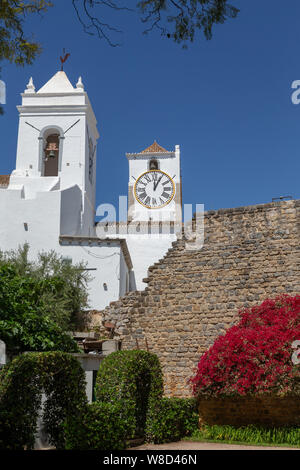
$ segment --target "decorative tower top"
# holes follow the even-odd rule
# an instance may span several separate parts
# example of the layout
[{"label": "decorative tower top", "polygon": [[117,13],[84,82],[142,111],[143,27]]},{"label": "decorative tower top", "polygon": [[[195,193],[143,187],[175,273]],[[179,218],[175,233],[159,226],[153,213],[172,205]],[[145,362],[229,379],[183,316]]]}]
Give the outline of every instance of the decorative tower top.
[{"label": "decorative tower top", "polygon": [[80,76],[76,85],[76,89],[79,91],[83,91],[82,92],[84,91],[84,86],[82,82],[82,77]]},{"label": "decorative tower top", "polygon": [[64,64],[67,60],[70,55],[70,53],[65,54],[67,53],[65,53],[65,49],[63,49],[63,53],[64,57],[61,57],[60,55],[61,67],[61,71],[63,71],[63,68]]},{"label": "decorative tower top", "polygon": [[140,153],[168,153],[170,152],[158,144],[156,140],[155,140],[152,145],[148,147]]},{"label": "decorative tower top", "polygon": [[61,93],[73,93],[75,90],[64,71],[58,71],[43,87],[38,90],[37,94],[47,94],[52,93],[56,94]]},{"label": "decorative tower top", "polygon": [[25,89],[24,93],[35,93],[35,87],[33,82],[33,78],[31,77],[28,82],[26,90]]}]

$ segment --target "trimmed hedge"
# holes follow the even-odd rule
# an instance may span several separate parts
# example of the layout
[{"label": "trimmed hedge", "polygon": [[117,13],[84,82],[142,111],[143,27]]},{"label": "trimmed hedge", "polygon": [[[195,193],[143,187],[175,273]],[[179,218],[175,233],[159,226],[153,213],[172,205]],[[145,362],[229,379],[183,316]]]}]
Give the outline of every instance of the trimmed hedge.
[{"label": "trimmed hedge", "polygon": [[112,353],[101,362],[97,377],[95,392],[96,401],[110,403],[114,405],[122,404],[122,418],[126,427],[126,438],[131,438],[139,436],[144,436],[145,432],[148,410],[157,404],[163,395],[163,382],[161,369],[159,361],[156,355],[142,350],[130,350],[126,351],[119,351]]},{"label": "trimmed hedge", "polygon": [[127,432],[126,425],[123,415],[122,404],[114,405],[110,403],[96,402],[89,405],[84,413],[71,416],[67,418],[65,425],[65,448],[68,450],[121,450],[126,448],[125,437]]},{"label": "trimmed hedge", "polygon": [[198,426],[198,415],[194,399],[163,398],[163,379],[159,361],[156,355],[143,351],[118,351],[110,355],[101,362],[96,384],[96,402],[88,406],[85,391],[85,374],[77,359],[66,353],[59,352],[37,353],[26,353],[16,358],[0,372],[0,449],[22,450],[34,448],[38,413],[40,409],[42,392],[46,395],[43,411],[43,422],[52,444],[58,449],[99,450],[121,450],[126,448],[126,439],[138,436],[146,436],[147,440],[158,443],[178,440],[192,432]]},{"label": "trimmed hedge", "polygon": [[157,444],[166,442],[177,441],[194,432],[198,428],[199,416],[196,399],[190,398],[168,398],[164,397],[155,405],[150,409],[147,422],[146,437],[147,441],[153,442]]},{"label": "trimmed hedge", "polygon": [[23,354],[19,356],[1,370],[0,375],[0,449],[17,450],[32,449],[34,445],[38,414],[40,409],[42,393],[46,393],[46,400],[43,413],[43,421],[51,443],[59,449],[64,448],[64,431],[63,424],[67,416],[79,413],[86,407],[87,403],[85,388],[85,374],[77,359],[66,353],[60,352],[37,353],[33,352]]}]

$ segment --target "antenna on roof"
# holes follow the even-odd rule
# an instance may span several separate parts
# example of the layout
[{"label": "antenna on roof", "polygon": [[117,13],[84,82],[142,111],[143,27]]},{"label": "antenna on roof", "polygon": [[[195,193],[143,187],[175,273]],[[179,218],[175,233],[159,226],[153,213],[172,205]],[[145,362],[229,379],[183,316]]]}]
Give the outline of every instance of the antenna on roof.
[{"label": "antenna on roof", "polygon": [[65,47],[63,50],[63,56],[65,57],[61,57],[60,55],[61,67],[61,71],[63,71],[64,64],[67,60],[70,55],[70,53],[67,53],[66,55],[65,51]]}]

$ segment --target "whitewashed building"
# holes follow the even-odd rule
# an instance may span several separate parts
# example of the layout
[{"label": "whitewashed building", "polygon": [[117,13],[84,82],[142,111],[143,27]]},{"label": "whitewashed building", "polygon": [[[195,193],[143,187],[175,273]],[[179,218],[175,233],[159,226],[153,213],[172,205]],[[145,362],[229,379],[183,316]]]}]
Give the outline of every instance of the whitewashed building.
[{"label": "whitewashed building", "polygon": [[[64,71],[59,71],[37,92],[31,78],[22,96],[22,104],[18,106],[19,120],[16,167],[12,174],[0,176],[0,250],[14,250],[28,242],[30,249],[30,256],[33,260],[38,252],[54,250],[73,263],[86,262],[93,278],[89,285],[89,301],[91,309],[100,310],[129,291],[144,288],[143,278],[147,276],[148,267],[163,256],[176,238],[174,222],[181,223],[181,182],[179,145],[170,153],[156,143],[138,154],[127,154],[129,166],[128,220],[134,227],[134,233],[128,234],[128,223],[123,224],[123,229],[108,234],[105,222],[95,225],[96,155],[99,136],[95,115],[81,79],[73,87]],[[140,232],[139,223],[145,224],[154,220],[160,224],[159,233],[151,236]]]},{"label": "whitewashed building", "polygon": [[130,289],[130,274],[132,264],[125,240],[115,239],[102,240],[96,237],[95,228],[96,148],[99,136],[96,119],[87,94],[80,78],[74,89],[65,72],[59,71],[40,90],[36,91],[31,78],[22,96],[22,105],[18,106],[19,120],[16,167],[10,176],[0,178],[0,249],[4,251],[17,248],[27,242],[30,247],[30,255],[33,260],[38,252],[53,250],[75,263],[81,261],[86,262],[93,278],[89,285],[90,307],[94,309],[103,309],[111,300],[116,300]]},{"label": "whitewashed building", "polygon": [[132,287],[138,290],[144,290],[146,286],[142,279],[147,278],[148,267],[159,261],[166,253],[176,239],[182,228],[182,184],[180,160],[180,147],[176,145],[174,151],[168,151],[155,142],[139,153],[126,153],[129,169],[128,194],[128,208],[127,223],[114,225],[103,221],[96,226],[96,234],[101,238],[105,236],[104,228],[108,224],[109,236],[125,237],[133,264],[132,281]]}]

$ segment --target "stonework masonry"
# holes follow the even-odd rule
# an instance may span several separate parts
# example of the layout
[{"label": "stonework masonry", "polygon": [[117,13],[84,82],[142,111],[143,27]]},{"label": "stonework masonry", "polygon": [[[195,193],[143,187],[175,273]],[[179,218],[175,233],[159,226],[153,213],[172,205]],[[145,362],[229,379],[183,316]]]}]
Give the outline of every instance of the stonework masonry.
[{"label": "stonework masonry", "polygon": [[261,425],[268,427],[295,426],[300,426],[300,402],[299,397],[295,396],[278,397],[266,395],[264,396],[247,396],[203,399],[199,400],[199,422],[200,426],[207,424],[210,425],[230,425],[234,426]]},{"label": "stonework masonry", "polygon": [[146,348],[146,341],[150,351],[158,355],[162,365],[165,383],[165,395],[170,396],[191,396],[188,380],[193,374],[201,355],[213,344],[214,340],[237,321],[239,309],[261,303],[265,298],[273,298],[281,293],[295,295],[300,293],[300,260],[299,251],[300,217],[300,200],[292,200],[252,206],[206,212],[204,225],[205,237],[203,249],[187,251],[188,242],[183,238],[175,242],[163,259],[149,268],[147,282],[148,286],[144,292],[131,292],[119,300],[110,304],[102,313],[102,321],[115,323],[115,339],[122,339],[122,349]]}]

